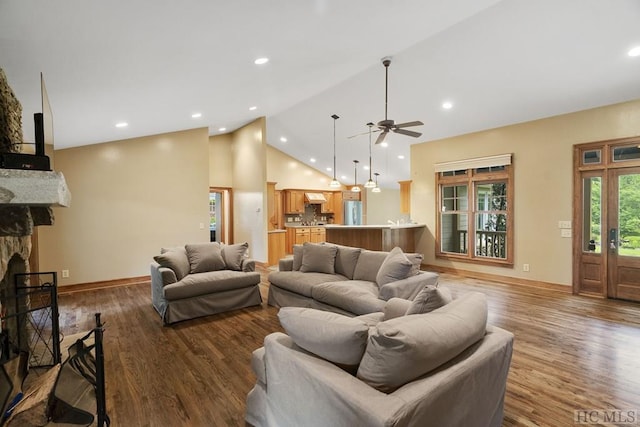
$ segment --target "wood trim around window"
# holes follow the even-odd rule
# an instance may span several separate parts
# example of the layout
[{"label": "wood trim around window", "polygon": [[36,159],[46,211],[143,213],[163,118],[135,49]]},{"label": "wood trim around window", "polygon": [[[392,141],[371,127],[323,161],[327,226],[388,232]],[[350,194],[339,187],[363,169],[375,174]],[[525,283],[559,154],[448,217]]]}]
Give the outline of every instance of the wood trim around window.
[{"label": "wood trim around window", "polygon": [[[502,171],[494,171],[482,173],[477,173],[472,169],[467,169],[465,175],[443,176],[440,172],[436,172],[435,182],[436,186],[436,227],[435,252],[436,258],[454,261],[459,261],[485,265],[513,267],[514,253],[514,177],[513,164],[508,165],[500,165],[506,168]],[[475,188],[477,183],[491,183],[505,180],[507,184],[507,206],[506,259],[477,256],[475,252],[475,239],[469,241],[466,255],[441,251],[441,208],[443,204],[441,187],[444,185],[467,184],[467,197],[468,207],[467,211],[470,235],[475,235],[475,215],[477,211],[475,204]]]}]

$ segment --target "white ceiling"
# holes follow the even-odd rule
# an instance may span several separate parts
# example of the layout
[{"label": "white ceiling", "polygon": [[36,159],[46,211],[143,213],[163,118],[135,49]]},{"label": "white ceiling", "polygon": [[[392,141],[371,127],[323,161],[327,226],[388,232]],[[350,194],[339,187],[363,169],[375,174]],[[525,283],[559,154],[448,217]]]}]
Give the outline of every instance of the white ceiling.
[{"label": "white ceiling", "polygon": [[[388,0],[242,1],[198,0],[172,1],[0,0],[0,62],[23,109],[25,139],[33,141],[32,113],[41,111],[39,73],[43,71],[53,111],[56,149],[205,126],[215,135],[222,126],[231,131],[261,116],[267,116],[267,137],[269,144],[326,173],[333,160],[333,113],[342,117],[336,122],[338,174],[347,176],[344,183],[353,183],[353,159],[368,164],[368,136],[346,139],[351,135],[367,131],[366,122],[384,119],[384,68],[379,60],[386,55],[394,57],[389,70],[389,117],[397,122],[420,120],[426,124],[414,129],[424,133],[419,139],[390,134],[388,148],[373,147],[373,170],[380,173],[380,186],[398,189],[397,180],[409,179],[409,145],[529,120],[640,98],[640,57],[630,58],[627,50],[640,44],[640,0]],[[252,60],[265,55],[271,61],[258,67]],[[440,108],[445,99],[455,104],[451,111]],[[126,129],[114,127],[121,120],[130,123]],[[195,111],[203,113],[200,119],[190,118]],[[359,181],[368,174],[360,170]]]}]

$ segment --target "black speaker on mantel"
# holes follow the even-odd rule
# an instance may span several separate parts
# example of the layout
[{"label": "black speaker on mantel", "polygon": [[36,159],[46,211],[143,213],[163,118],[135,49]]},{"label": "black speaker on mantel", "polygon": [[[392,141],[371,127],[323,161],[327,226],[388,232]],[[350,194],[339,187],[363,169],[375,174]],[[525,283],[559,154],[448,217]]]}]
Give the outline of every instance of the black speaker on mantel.
[{"label": "black speaker on mantel", "polygon": [[0,153],[0,168],[11,169],[33,170],[50,171],[50,160],[48,156],[42,155],[36,155],[20,153]]}]

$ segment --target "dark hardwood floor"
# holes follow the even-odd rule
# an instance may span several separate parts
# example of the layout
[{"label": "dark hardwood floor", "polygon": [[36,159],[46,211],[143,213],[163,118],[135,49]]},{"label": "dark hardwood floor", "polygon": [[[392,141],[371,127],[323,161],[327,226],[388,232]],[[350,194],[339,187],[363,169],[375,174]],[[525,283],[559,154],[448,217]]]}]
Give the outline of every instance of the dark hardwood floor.
[{"label": "dark hardwood floor", "polygon": [[[149,285],[129,285],[118,287],[60,295],[61,330],[66,334],[88,330],[93,326],[94,312],[101,312],[105,327],[107,405],[113,426],[244,426],[245,397],[256,381],[250,366],[251,352],[261,346],[264,336],[281,329],[276,316],[277,310],[266,305],[203,318],[163,327],[150,301]],[[442,274],[440,283],[452,289],[454,295],[476,290],[485,293],[489,301],[489,322],[515,333],[515,343],[505,402],[504,426],[574,426],[574,411],[614,409],[640,411],[640,304],[580,297],[547,289],[500,284]],[[263,283],[262,290],[265,301],[267,288]]]}]

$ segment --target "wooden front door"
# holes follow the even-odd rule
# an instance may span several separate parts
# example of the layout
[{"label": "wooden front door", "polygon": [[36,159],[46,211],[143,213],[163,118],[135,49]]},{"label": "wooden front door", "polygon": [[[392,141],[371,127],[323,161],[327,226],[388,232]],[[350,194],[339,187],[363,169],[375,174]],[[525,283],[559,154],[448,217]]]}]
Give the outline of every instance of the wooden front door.
[{"label": "wooden front door", "polygon": [[640,167],[635,168],[609,170],[608,203],[608,293],[609,297],[640,301]]},{"label": "wooden front door", "polygon": [[574,149],[574,207],[573,244],[574,248],[573,277],[573,290],[575,294],[593,295],[612,298],[640,301],[640,137],[580,145]]}]

